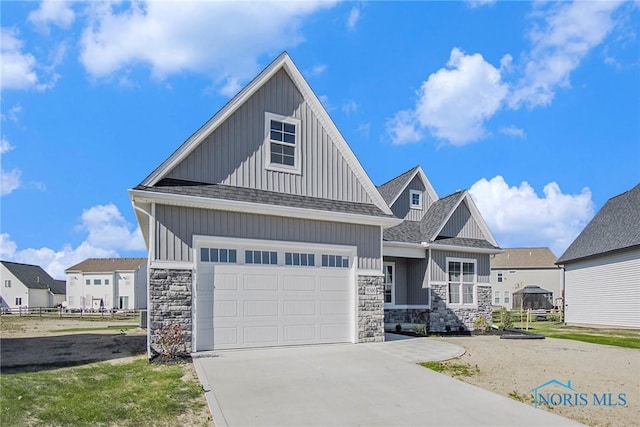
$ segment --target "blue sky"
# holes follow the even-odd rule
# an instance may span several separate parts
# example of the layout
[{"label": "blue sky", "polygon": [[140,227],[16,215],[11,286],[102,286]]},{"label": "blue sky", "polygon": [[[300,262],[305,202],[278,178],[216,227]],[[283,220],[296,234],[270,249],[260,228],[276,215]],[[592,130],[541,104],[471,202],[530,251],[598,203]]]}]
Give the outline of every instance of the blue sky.
[{"label": "blue sky", "polygon": [[64,277],[63,269],[90,256],[146,256],[127,193],[282,51],[287,50],[329,112],[374,183],[378,185],[420,163],[440,196],[468,188],[501,246],[548,246],[559,256],[608,198],[633,188],[640,180],[640,66],[638,33],[640,13],[638,2],[292,2],[107,3],[91,2],[2,2],[1,148],[2,153],[1,258],[41,265],[57,277]]}]

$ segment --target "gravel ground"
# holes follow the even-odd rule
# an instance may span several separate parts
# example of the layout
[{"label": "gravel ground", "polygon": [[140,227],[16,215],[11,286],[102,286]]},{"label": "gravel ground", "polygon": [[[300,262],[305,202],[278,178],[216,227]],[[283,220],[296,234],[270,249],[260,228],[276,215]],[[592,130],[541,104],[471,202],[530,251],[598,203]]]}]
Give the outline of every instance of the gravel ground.
[{"label": "gravel ground", "polygon": [[[511,340],[501,339],[497,336],[473,336],[440,338],[445,341],[460,345],[466,349],[466,354],[451,363],[461,363],[478,366],[479,374],[459,379],[505,396],[516,395],[533,405],[533,389],[553,379],[566,384],[569,380],[574,391],[567,390],[556,384],[541,389],[542,393],[558,393],[562,395],[568,392],[571,404],[578,401],[579,405],[557,405],[549,407],[542,405],[545,409],[582,423],[593,426],[636,426],[640,424],[640,350],[593,344],[570,340],[547,338],[543,340]],[[594,405],[594,392],[602,399],[602,394],[611,393],[611,403],[622,403],[618,395],[623,392],[627,404],[614,406]],[[575,393],[584,394],[584,400],[580,397],[576,398]]]}]

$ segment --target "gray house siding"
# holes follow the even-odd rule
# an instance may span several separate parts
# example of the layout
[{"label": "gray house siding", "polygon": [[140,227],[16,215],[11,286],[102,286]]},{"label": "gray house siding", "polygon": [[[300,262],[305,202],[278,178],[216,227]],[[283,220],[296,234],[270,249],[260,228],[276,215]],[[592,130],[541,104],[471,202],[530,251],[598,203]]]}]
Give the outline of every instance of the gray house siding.
[{"label": "gray house siding", "polygon": [[469,259],[475,259],[477,268],[477,283],[489,283],[490,279],[490,258],[489,254],[480,254],[451,251],[442,251],[432,250],[431,252],[432,256],[430,268],[431,272],[431,280],[438,282],[447,282],[446,268],[447,270],[446,261],[447,257]]},{"label": "gray house siding", "polygon": [[439,235],[450,237],[458,237],[478,239],[486,239],[477,223],[473,218],[471,213],[465,204],[461,203],[452,215],[441,231]]},{"label": "gray house siding", "polygon": [[[284,70],[280,71],[260,89],[178,165],[168,174],[169,178],[266,190],[328,199],[372,203],[371,199],[309,105]],[[265,112],[301,119],[301,175],[266,170],[265,165],[269,155],[265,137]]]},{"label": "gray house siding", "polygon": [[381,227],[311,220],[221,211],[162,205],[156,205],[156,235],[155,252],[157,260],[192,262],[192,247],[193,235],[202,235],[226,237],[303,242],[325,244],[348,245],[356,246],[358,251],[359,268],[381,270]]},{"label": "gray house siding", "polygon": [[[391,209],[395,216],[407,220],[416,221],[420,221],[425,213],[434,201],[429,196],[424,185],[418,176],[416,175],[396,200]],[[422,209],[411,209],[410,204],[410,190],[417,190],[422,192],[422,200],[423,204]]]},{"label": "gray house siding", "polygon": [[429,296],[428,289],[423,288],[426,273],[427,263],[427,259],[410,259],[395,257],[384,257],[384,262],[391,262],[395,263],[395,298],[394,303],[397,305],[427,305]]}]

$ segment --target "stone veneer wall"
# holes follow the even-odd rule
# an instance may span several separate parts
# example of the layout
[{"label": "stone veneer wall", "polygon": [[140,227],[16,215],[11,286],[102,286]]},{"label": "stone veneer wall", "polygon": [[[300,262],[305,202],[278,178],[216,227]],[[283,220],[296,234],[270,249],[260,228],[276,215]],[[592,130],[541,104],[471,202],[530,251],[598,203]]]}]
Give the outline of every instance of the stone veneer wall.
[{"label": "stone veneer wall", "polygon": [[431,284],[432,300],[432,307],[430,315],[429,332],[445,332],[467,330],[474,330],[473,324],[478,317],[485,316],[488,322],[491,322],[492,305],[491,304],[491,286],[477,286],[477,308],[451,308],[446,305],[446,297],[447,285]]},{"label": "stone veneer wall", "polygon": [[358,294],[358,343],[371,342],[379,342],[384,341],[384,309],[383,278],[380,276],[358,276],[357,290]]},{"label": "stone veneer wall", "polygon": [[149,343],[152,356],[162,353],[162,348],[160,342],[161,329],[174,324],[184,327],[184,340],[185,346],[184,351],[188,355],[192,350],[192,270],[155,269],[151,269],[149,273]]},{"label": "stone veneer wall", "polygon": [[429,309],[384,309],[384,315],[385,329],[394,331],[397,324],[416,324],[429,325]]}]

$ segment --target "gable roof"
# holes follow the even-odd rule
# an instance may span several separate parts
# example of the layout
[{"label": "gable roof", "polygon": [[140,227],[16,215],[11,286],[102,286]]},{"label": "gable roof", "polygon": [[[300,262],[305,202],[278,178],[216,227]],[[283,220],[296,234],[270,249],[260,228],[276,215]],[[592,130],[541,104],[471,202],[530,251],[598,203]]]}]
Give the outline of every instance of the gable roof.
[{"label": "gable roof", "polygon": [[[383,230],[383,240],[388,241],[427,244],[437,246],[457,246],[480,249],[497,249],[498,245],[467,191],[459,191],[435,201],[424,215],[421,221],[406,221],[396,226]],[[467,205],[473,217],[485,236],[486,240],[456,237],[447,237],[439,235],[442,230],[458,207],[463,201]]]},{"label": "gable roof", "polygon": [[36,265],[24,264],[6,261],[1,261],[2,264],[22,283],[29,289],[57,289],[59,285],[56,282],[42,267]]},{"label": "gable roof", "polygon": [[184,159],[217,128],[239,108],[281,69],[286,72],[334,142],[336,147],[361,183],[369,196],[376,206],[386,214],[391,215],[391,211],[340,132],[315,94],[289,56],[287,52],[283,52],[255,78],[236,95],[220,110],[190,137],[140,184],[146,187],[153,187],[168,175],[170,171]]},{"label": "gable roof", "polygon": [[422,168],[419,165],[412,168],[398,176],[377,187],[378,190],[388,206],[392,206],[393,204],[402,193],[408,184],[413,180],[415,176],[419,176],[432,200],[438,200],[438,196],[433,187],[427,178]]},{"label": "gable roof", "polygon": [[78,271],[82,272],[103,273],[107,273],[117,271],[134,271],[147,262],[147,258],[90,258],[81,262],[66,269],[65,272]]},{"label": "gable roof", "polygon": [[523,248],[510,248],[504,249],[504,252],[495,255],[491,262],[491,269],[511,269],[522,268],[526,269],[537,268],[557,268],[556,264],[557,258],[548,247],[525,247]]},{"label": "gable roof", "polygon": [[62,280],[54,280],[54,285],[56,286],[51,286],[50,291],[54,294],[62,295],[66,294],[66,281]]},{"label": "gable roof", "polygon": [[602,208],[577,237],[557,261],[558,265],[584,258],[633,247],[640,246],[640,183],[630,190],[608,200]]}]

